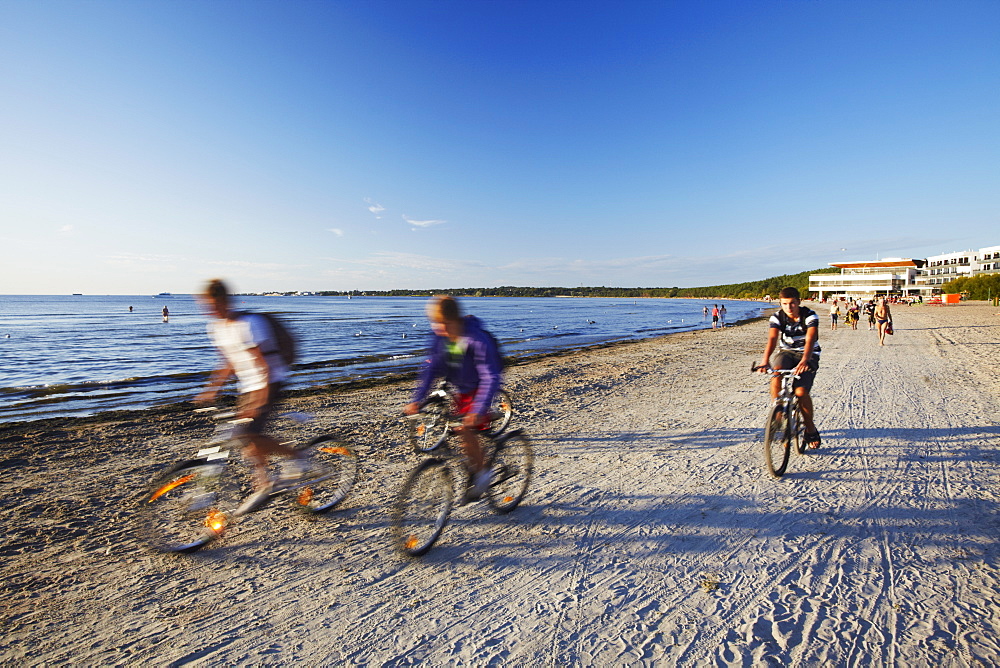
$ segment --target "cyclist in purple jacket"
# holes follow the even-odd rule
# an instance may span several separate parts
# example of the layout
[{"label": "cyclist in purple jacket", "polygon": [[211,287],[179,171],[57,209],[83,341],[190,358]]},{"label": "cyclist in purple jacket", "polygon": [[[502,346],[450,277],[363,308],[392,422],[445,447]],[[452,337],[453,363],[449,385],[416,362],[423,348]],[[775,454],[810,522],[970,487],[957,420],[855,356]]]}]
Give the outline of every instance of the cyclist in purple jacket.
[{"label": "cyclist in purple jacket", "polygon": [[458,302],[453,297],[445,295],[432,298],[425,309],[433,332],[428,358],[422,366],[418,385],[409,404],[403,410],[410,415],[417,413],[436,379],[443,377],[458,391],[455,398],[457,413],[463,416],[463,427],[459,431],[472,479],[472,485],[465,495],[467,500],[477,500],[489,487],[493,473],[486,468],[478,432],[488,427],[490,406],[501,384],[502,362],[495,340],[483,327],[479,319],[471,315],[463,317]]}]

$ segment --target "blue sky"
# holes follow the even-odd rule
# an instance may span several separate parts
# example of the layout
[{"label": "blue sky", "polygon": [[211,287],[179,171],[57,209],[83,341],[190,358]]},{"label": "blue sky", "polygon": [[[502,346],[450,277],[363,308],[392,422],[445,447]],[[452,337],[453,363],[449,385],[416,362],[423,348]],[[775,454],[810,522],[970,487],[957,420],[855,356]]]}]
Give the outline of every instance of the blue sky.
[{"label": "blue sky", "polygon": [[815,268],[835,260],[927,255],[1000,243],[1000,2],[766,2],[405,1],[383,2],[0,1],[0,294],[191,292],[208,277],[224,276],[240,291],[417,288],[512,285],[692,286],[749,280]]}]

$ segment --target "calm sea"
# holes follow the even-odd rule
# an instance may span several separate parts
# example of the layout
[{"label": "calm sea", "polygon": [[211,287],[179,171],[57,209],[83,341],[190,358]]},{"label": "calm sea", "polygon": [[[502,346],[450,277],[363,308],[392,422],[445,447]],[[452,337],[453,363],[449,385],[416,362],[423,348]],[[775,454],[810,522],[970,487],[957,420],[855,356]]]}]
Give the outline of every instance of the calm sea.
[{"label": "calm sea", "polygon": [[[206,320],[192,296],[178,295],[170,297],[84,296],[0,296],[0,422],[67,416],[81,416],[109,410],[145,408],[190,399],[196,392],[217,360],[206,333]],[[416,369],[430,331],[424,316],[425,298],[393,297],[242,297],[235,299],[237,308],[278,313],[296,334],[301,348],[291,387],[306,387]],[[504,355],[521,357],[604,342],[648,337],[712,326],[701,311],[708,301],[677,299],[466,298],[461,301],[465,310],[478,316],[502,343]],[[726,305],[728,323],[759,315],[768,305],[760,302],[718,301]],[[162,307],[169,308],[169,322],[162,322]]]}]

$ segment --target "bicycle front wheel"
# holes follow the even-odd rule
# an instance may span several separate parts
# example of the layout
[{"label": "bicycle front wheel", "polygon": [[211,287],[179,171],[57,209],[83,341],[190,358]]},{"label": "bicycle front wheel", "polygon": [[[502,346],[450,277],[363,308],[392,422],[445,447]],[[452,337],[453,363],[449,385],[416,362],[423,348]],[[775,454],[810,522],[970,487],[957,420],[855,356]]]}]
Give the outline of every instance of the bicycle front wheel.
[{"label": "bicycle front wheel", "polygon": [[170,468],[156,479],[149,492],[142,500],[142,521],[147,540],[153,548],[163,552],[192,553],[222,535],[229,523],[236,491],[230,489],[223,473],[225,462],[202,460],[190,460]]},{"label": "bicycle front wheel", "polygon": [[428,452],[432,451],[444,443],[449,434],[448,419],[449,407],[446,401],[431,401],[424,405],[420,412],[413,416],[413,420],[410,424],[410,436],[411,444],[415,450],[422,452]]},{"label": "bicycle front wheel", "polygon": [[807,453],[806,443],[804,435],[804,422],[801,408],[797,401],[793,405],[792,410],[789,412],[791,423],[789,430],[789,437],[797,452],[802,455]]},{"label": "bicycle front wheel", "polygon": [[503,389],[499,389],[494,398],[490,407],[489,412],[490,421],[486,433],[491,436],[497,436],[503,433],[509,425],[512,417],[513,409],[513,404],[509,393]]},{"label": "bicycle front wheel", "polygon": [[441,534],[448,520],[453,505],[454,485],[452,475],[445,461],[438,459],[427,459],[414,468],[405,481],[394,505],[392,516],[392,532],[398,549],[407,556],[418,557],[429,551]]},{"label": "bicycle front wheel", "polygon": [[785,472],[789,457],[789,426],[785,417],[785,412],[782,406],[772,406],[768,412],[765,426],[764,441],[764,451],[766,464],[769,472],[775,478],[780,478]]},{"label": "bicycle front wheel", "polygon": [[509,513],[521,503],[528,489],[532,477],[534,458],[532,445],[522,431],[518,429],[497,439],[492,462],[494,477],[487,494],[487,500],[495,511],[502,514]]},{"label": "bicycle front wheel", "polygon": [[308,459],[308,473],[303,481],[288,490],[294,497],[295,502],[304,509],[313,513],[324,513],[332,509],[346,498],[356,481],[358,470],[357,456],[348,441],[329,435],[324,435],[314,439],[299,450],[305,452]]}]

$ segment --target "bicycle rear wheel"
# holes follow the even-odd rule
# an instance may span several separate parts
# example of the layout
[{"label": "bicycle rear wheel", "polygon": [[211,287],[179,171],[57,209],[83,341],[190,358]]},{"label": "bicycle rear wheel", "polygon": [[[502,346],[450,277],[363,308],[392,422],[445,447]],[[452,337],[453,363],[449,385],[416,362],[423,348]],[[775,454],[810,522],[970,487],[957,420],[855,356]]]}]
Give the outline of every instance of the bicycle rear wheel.
[{"label": "bicycle rear wheel", "polygon": [[499,389],[494,397],[489,410],[489,414],[491,418],[486,434],[493,436],[497,436],[503,433],[509,425],[512,417],[513,409],[513,404],[509,393],[503,389]]},{"label": "bicycle rear wheel", "polygon": [[411,444],[415,450],[422,452],[430,452],[444,443],[449,434],[448,422],[449,408],[448,402],[443,400],[431,400],[422,407],[420,412],[415,415],[410,425],[410,436]]},{"label": "bicycle rear wheel", "polygon": [[163,552],[188,553],[194,552],[223,534],[230,521],[232,508],[238,492],[232,488],[223,472],[227,462],[201,459],[183,462],[170,468],[156,479],[149,492],[142,500],[142,523],[147,541],[153,548]]},{"label": "bicycle rear wheel", "polygon": [[519,428],[496,439],[496,446],[492,461],[492,467],[494,478],[487,493],[487,500],[494,510],[501,514],[509,513],[517,507],[523,499],[528,489],[532,477],[534,457],[531,442]]},{"label": "bicycle rear wheel", "polygon": [[404,483],[394,504],[392,515],[392,531],[397,547],[403,554],[414,557],[420,556],[429,551],[441,534],[448,520],[453,505],[454,485],[452,474],[445,461],[438,459],[427,459],[412,470]]},{"label": "bicycle rear wheel", "polygon": [[775,478],[780,478],[785,472],[790,454],[789,427],[786,423],[784,409],[780,406],[772,406],[768,411],[765,427],[764,440],[764,451],[766,464],[769,472]]},{"label": "bicycle rear wheel", "polygon": [[325,513],[343,501],[352,489],[357,477],[358,469],[357,457],[352,447],[347,441],[331,435],[324,435],[314,439],[298,450],[305,452],[308,459],[308,473],[302,483],[291,486],[287,491],[299,506],[312,513]]}]

